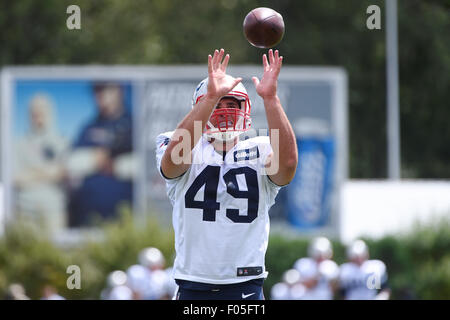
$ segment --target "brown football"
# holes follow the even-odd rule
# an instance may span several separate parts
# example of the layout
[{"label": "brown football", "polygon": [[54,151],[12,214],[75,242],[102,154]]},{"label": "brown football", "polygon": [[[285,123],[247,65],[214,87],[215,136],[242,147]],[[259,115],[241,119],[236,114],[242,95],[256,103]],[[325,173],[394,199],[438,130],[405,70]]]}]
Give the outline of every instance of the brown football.
[{"label": "brown football", "polygon": [[254,9],[248,13],[244,20],[243,25],[244,33],[249,43],[258,48],[270,48],[275,46],[282,40],[285,29],[283,18],[279,13],[272,9],[263,7],[259,7]]}]

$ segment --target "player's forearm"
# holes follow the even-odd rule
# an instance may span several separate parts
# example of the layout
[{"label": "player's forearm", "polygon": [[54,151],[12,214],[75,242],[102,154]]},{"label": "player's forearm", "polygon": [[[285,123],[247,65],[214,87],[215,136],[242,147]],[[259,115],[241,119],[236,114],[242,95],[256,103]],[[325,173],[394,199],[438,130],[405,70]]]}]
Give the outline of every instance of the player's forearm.
[{"label": "player's forearm", "polygon": [[191,161],[191,152],[201,137],[207,122],[219,99],[218,97],[207,95],[202,98],[177,126],[170,142],[168,145],[161,162],[161,167],[164,174],[169,178],[177,177],[184,173],[189,168]]},{"label": "player's forearm", "polygon": [[278,141],[274,141],[274,139],[270,138],[271,144],[273,151],[273,159],[278,159],[279,172],[275,175],[278,181],[273,181],[276,183],[282,185],[289,183],[294,177],[298,161],[298,154],[295,135],[288,119],[283,109],[278,96],[273,96],[275,97],[264,98],[264,103],[269,129],[269,136],[271,136],[272,130],[278,130]]}]

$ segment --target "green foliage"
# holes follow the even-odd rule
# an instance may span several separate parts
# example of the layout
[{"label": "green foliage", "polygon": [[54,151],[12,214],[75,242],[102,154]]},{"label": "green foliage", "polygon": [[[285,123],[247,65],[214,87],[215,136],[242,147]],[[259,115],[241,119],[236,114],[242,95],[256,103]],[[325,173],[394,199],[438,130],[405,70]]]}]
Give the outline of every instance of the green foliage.
[{"label": "green foliage", "polygon": [[51,283],[58,287],[66,286],[66,276],[64,273],[69,264],[69,256],[63,251],[56,247],[38,230],[29,225],[21,223],[10,227],[6,233],[5,237],[0,241],[0,291],[4,291],[7,285],[14,282],[26,283],[27,290],[33,297],[40,297],[41,285],[47,283]]},{"label": "green foliage", "polygon": [[443,299],[448,300],[450,296],[450,257],[448,254],[437,262],[430,261],[420,266],[415,273],[416,277],[414,283],[415,290],[420,293],[420,297],[424,299]]}]

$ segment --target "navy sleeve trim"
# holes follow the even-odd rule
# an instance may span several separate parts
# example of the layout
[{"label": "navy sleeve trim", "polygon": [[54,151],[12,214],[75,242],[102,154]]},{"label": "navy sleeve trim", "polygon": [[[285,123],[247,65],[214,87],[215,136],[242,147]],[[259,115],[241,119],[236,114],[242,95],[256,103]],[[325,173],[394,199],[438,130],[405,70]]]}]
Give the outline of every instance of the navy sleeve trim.
[{"label": "navy sleeve trim", "polygon": [[180,176],[172,178],[168,178],[163,172],[161,166],[160,168],[160,172],[165,179],[168,180],[172,180],[177,179],[183,176],[187,171],[181,174]]}]

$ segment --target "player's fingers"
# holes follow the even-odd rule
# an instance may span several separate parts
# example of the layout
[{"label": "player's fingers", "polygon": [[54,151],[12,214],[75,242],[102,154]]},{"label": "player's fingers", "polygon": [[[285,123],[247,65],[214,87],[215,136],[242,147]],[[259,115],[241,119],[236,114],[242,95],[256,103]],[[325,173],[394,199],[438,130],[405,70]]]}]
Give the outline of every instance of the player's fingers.
[{"label": "player's fingers", "polygon": [[218,50],[216,64],[216,70],[219,70],[220,69],[221,61],[222,63],[223,54],[224,50],[222,49],[221,48],[219,52]]},{"label": "player's fingers", "polygon": [[277,74],[277,77],[280,72],[282,65],[283,58],[281,55],[278,59],[278,62],[276,68],[276,76]]},{"label": "player's fingers", "polygon": [[265,53],[263,56],[263,63],[264,71],[266,71],[269,67],[268,58],[267,60],[267,56]]},{"label": "player's fingers", "polygon": [[256,88],[256,85],[257,87],[259,83],[259,79],[256,77],[252,77],[252,80]]},{"label": "player's fingers", "polygon": [[275,56],[275,63],[274,65],[277,70],[279,70],[281,68],[282,60],[284,58]]},{"label": "player's fingers", "polygon": [[211,74],[213,70],[212,67],[212,56],[210,55],[208,55],[208,73]]},{"label": "player's fingers", "polygon": [[269,51],[269,60],[271,66],[274,62],[274,58],[273,51],[271,48]]},{"label": "player's fingers", "polygon": [[224,49],[220,49],[218,56],[217,65],[218,68],[220,68],[222,60],[224,53]]},{"label": "player's fingers", "polygon": [[218,55],[219,53],[217,49],[214,52],[214,54],[212,60],[212,67],[213,71],[217,69],[218,59]]},{"label": "player's fingers", "polygon": [[281,68],[281,64],[282,64],[283,57],[280,55],[279,54],[278,49],[277,52],[277,60],[279,67],[280,68]]},{"label": "player's fingers", "polygon": [[223,62],[221,66],[223,71],[226,71],[227,66],[230,58],[230,56],[231,55],[227,54],[226,55]]},{"label": "player's fingers", "polygon": [[278,63],[279,61],[279,51],[277,50],[275,50],[274,57],[274,61]]},{"label": "player's fingers", "polygon": [[231,89],[230,90],[234,89],[238,83],[239,84],[242,80],[242,78],[238,77],[239,78],[235,78]]}]

